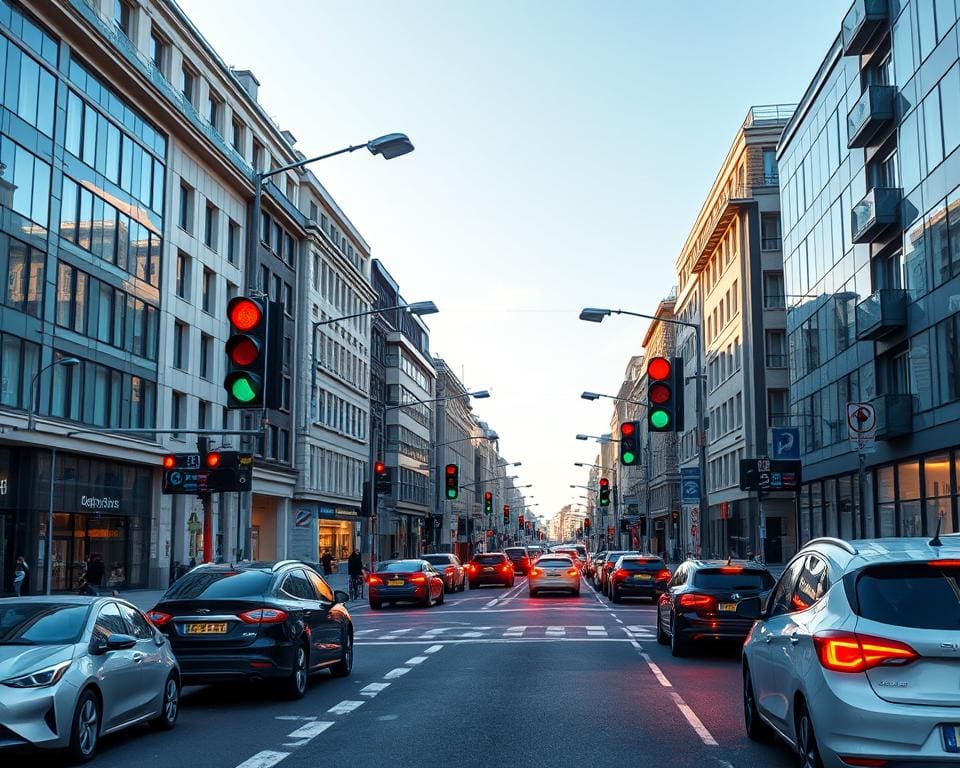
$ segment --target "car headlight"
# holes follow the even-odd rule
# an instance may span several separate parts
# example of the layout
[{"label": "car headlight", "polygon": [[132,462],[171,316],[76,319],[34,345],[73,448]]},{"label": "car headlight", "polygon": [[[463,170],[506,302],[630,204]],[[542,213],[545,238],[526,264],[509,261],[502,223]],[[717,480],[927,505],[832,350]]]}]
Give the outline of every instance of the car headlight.
[{"label": "car headlight", "polygon": [[35,688],[52,686],[60,680],[71,665],[71,661],[65,661],[31,673],[2,681],[2,684],[14,688]]}]

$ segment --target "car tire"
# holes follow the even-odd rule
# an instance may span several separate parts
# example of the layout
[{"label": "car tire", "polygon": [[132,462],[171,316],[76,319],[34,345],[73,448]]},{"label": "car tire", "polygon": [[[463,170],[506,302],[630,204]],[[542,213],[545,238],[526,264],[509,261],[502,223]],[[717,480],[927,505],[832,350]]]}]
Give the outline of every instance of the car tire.
[{"label": "car tire", "polygon": [[379,600],[370,599],[369,603],[371,610],[380,610],[382,607],[382,602]]},{"label": "car tire", "polygon": [[337,677],[346,677],[351,674],[353,662],[353,635],[348,626],[341,627],[341,652],[340,659],[330,669],[332,676]]},{"label": "car tire", "polygon": [[573,591],[573,596],[577,598],[579,598],[581,594],[581,592],[579,588]]},{"label": "car tire", "polygon": [[823,763],[820,755],[815,733],[806,703],[800,700],[797,710],[797,739],[800,768],[823,768]]},{"label": "car tire", "polygon": [[428,586],[427,591],[423,601],[421,604],[421,607],[428,609],[432,607],[433,601],[429,585]]},{"label": "car tire", "polygon": [[657,630],[656,637],[657,643],[664,646],[668,645],[670,641],[666,634],[663,630],[663,625],[658,611],[657,622]]},{"label": "car tire", "polygon": [[537,590],[533,589],[529,589],[529,596],[530,598],[534,598],[538,595]]},{"label": "car tire", "polygon": [[473,590],[477,589],[478,588],[478,584],[472,581],[471,581],[469,585],[470,589]]},{"label": "car tire", "polygon": [[616,587],[611,587],[611,594],[610,598],[612,603],[618,603],[622,602],[622,597],[619,591]]},{"label": "car tire", "polygon": [[445,595],[443,591],[442,590],[437,601],[437,605],[443,605],[445,600]]},{"label": "car tire", "polygon": [[744,663],[743,670],[743,698],[745,730],[749,738],[754,741],[761,742],[768,741],[771,734],[771,728],[760,718],[756,702],[749,667]]},{"label": "car tire", "polygon": [[462,592],[466,590],[466,579],[462,580],[459,586],[459,590],[458,591]]},{"label": "car tire", "polygon": [[672,628],[670,639],[671,654],[675,657],[680,658],[687,656],[689,652],[688,642],[682,638],[674,625]]},{"label": "car tire", "polygon": [[171,673],[165,681],[160,712],[157,717],[149,722],[152,727],[159,730],[172,730],[175,726],[178,718],[180,699],[180,683],[176,673]]},{"label": "car tire", "polygon": [[73,717],[71,734],[67,754],[71,763],[84,763],[90,761],[94,756],[99,742],[102,708],[98,697],[92,689],[88,688],[82,692],[77,702]]},{"label": "car tire", "polygon": [[300,641],[294,650],[294,660],[290,675],[281,682],[281,689],[284,697],[293,700],[298,700],[303,698],[306,692],[309,673],[309,643]]}]

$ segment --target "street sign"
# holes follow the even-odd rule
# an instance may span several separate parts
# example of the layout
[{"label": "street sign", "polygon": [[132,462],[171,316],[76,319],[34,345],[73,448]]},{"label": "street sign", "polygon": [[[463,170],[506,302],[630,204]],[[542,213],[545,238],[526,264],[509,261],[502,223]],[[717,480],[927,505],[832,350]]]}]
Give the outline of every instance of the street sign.
[{"label": "street sign", "polygon": [[[175,468],[163,469],[161,492],[166,495],[199,495],[212,492],[243,492],[250,491],[252,487],[253,454],[234,451],[217,451],[219,459],[216,468],[199,467],[199,454],[174,454]],[[197,461],[193,462],[195,456]]]},{"label": "street sign", "polygon": [[851,443],[855,444],[859,452],[867,452],[875,444],[877,422],[875,409],[871,403],[865,403],[849,402],[847,406],[848,437]]},{"label": "street sign", "polygon": [[698,533],[699,529],[697,524],[692,524],[690,527],[690,532],[692,537],[696,537]]},{"label": "street sign", "polygon": [[799,427],[774,427],[772,430],[772,451],[774,460],[778,460],[801,459],[800,450]]},{"label": "street sign", "polygon": [[764,491],[798,491],[801,484],[802,463],[798,460],[770,460],[765,458],[740,460],[740,479],[739,486],[741,490]]},{"label": "street sign", "polygon": [[310,509],[297,509],[295,515],[295,527],[309,527],[314,512]]},{"label": "street sign", "polygon": [[690,508],[690,519],[692,523],[699,523],[700,511],[699,506],[694,506]]},{"label": "street sign", "polygon": [[199,533],[202,528],[202,525],[196,512],[191,512],[190,516],[187,523],[187,528],[189,533],[194,534]]},{"label": "street sign", "polygon": [[681,500],[683,504],[695,504],[699,502],[700,498],[700,481],[699,468],[695,467],[685,467],[681,469]]},{"label": "street sign", "polygon": [[770,461],[769,457],[765,456],[761,456],[757,458],[757,467],[760,472],[770,472]]}]

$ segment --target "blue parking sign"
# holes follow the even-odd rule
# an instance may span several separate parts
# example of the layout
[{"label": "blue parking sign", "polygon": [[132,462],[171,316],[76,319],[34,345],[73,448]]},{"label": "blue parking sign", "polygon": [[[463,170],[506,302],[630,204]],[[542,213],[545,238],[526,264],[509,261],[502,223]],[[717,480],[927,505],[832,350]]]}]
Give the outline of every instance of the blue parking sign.
[{"label": "blue parking sign", "polygon": [[781,460],[800,459],[800,442],[799,427],[774,427],[772,430],[772,446],[771,457],[775,460]]}]

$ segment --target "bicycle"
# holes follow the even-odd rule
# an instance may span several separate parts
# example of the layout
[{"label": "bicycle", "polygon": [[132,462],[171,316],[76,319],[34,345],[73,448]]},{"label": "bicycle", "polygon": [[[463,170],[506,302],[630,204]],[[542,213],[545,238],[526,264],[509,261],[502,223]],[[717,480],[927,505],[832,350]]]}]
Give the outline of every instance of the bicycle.
[{"label": "bicycle", "polygon": [[349,592],[351,600],[355,600],[364,599],[363,590],[364,576],[355,574],[350,576]]}]

